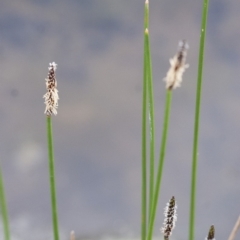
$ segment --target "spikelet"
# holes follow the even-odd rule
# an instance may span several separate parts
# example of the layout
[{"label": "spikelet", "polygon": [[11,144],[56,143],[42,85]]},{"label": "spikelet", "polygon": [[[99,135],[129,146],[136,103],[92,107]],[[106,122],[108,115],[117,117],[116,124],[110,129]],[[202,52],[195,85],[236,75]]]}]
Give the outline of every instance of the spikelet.
[{"label": "spikelet", "polygon": [[215,238],[215,229],[214,225],[212,225],[209,230],[208,235],[205,239],[206,240],[215,240],[214,236]]},{"label": "spikelet", "polygon": [[44,112],[47,116],[51,116],[52,114],[56,115],[57,114],[58,102],[59,98],[58,94],[58,90],[56,89],[57,85],[56,76],[55,78],[55,73],[57,66],[58,65],[54,62],[50,63],[48,68],[49,72],[48,73],[48,77],[44,80],[46,80],[46,86],[47,92],[43,97],[45,100],[46,107]]},{"label": "spikelet", "polygon": [[184,62],[186,62],[187,50],[189,47],[186,41],[187,40],[183,40],[179,42],[179,49],[177,53],[174,57],[169,60],[170,64],[170,67],[164,80],[166,83],[166,89],[171,90],[181,86],[183,72],[190,66]]},{"label": "spikelet", "polygon": [[167,205],[164,212],[165,217],[163,225],[163,228],[161,230],[164,235],[164,239],[167,240],[169,239],[169,236],[171,236],[173,229],[174,229],[177,218],[176,210],[177,208],[177,206],[174,195],[167,204]]}]

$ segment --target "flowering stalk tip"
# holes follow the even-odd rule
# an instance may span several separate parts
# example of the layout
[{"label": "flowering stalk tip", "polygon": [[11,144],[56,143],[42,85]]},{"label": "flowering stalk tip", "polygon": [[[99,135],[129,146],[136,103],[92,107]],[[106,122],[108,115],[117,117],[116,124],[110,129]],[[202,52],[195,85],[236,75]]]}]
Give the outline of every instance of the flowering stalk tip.
[{"label": "flowering stalk tip", "polygon": [[183,72],[190,66],[184,62],[186,62],[187,50],[189,47],[188,42],[187,44],[186,40],[183,40],[179,42],[179,49],[177,53],[174,57],[169,60],[170,64],[170,68],[167,73],[166,78],[165,76],[164,80],[166,83],[166,89],[171,90],[181,86]]},{"label": "flowering stalk tip", "polygon": [[46,107],[44,112],[47,116],[51,116],[52,114],[56,115],[57,114],[58,102],[59,98],[58,94],[58,90],[56,89],[57,85],[56,76],[55,78],[55,73],[57,66],[58,65],[54,62],[50,63],[48,68],[49,72],[48,73],[48,77],[44,80],[46,80],[46,86],[47,92],[43,97],[45,100]]},{"label": "flowering stalk tip", "polygon": [[166,205],[164,213],[165,217],[163,227],[161,230],[164,235],[164,239],[167,240],[169,239],[169,236],[171,236],[173,229],[174,229],[177,218],[176,210],[177,208],[177,206],[174,195],[167,204],[167,207]]},{"label": "flowering stalk tip", "polygon": [[212,225],[209,230],[208,236],[207,236],[206,240],[214,240],[215,238],[214,239],[215,235],[215,229],[214,225]]}]

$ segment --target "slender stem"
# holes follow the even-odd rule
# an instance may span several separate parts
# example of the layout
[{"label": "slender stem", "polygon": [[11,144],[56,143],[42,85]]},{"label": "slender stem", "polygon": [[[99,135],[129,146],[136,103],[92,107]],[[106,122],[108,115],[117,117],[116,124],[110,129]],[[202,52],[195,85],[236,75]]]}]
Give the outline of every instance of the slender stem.
[{"label": "slender stem", "polygon": [[149,210],[148,214],[150,219],[150,215],[152,206],[154,189],[154,168],[155,162],[154,164],[155,154],[155,130],[154,109],[154,101],[153,84],[152,71],[151,50],[150,46],[149,27],[149,9],[148,7],[147,19],[145,23],[146,46],[147,56],[146,64],[147,70],[147,84],[148,96],[147,100],[148,104],[149,116],[150,137],[150,163],[149,184]]},{"label": "slender stem", "polygon": [[[143,93],[142,112],[142,217],[141,228],[142,228],[141,232],[142,240],[145,240],[146,234],[147,221],[146,217],[147,213],[147,165],[147,132],[146,134],[147,128],[147,107],[146,103],[147,97],[147,84],[146,71],[146,67],[144,66],[144,72],[143,89]],[[145,66],[145,55],[144,57],[144,64]]]},{"label": "slender stem", "polygon": [[2,219],[4,232],[5,240],[10,240],[10,231],[8,215],[6,199],[5,195],[4,184],[2,172],[1,167],[0,165],[0,206],[2,215]]},{"label": "slender stem", "polygon": [[154,193],[154,177],[155,157],[155,128],[154,109],[154,94],[153,89],[152,70],[151,53],[150,49],[150,45],[149,32],[147,34],[147,54],[148,62],[147,60],[148,84],[147,83],[148,91],[148,102],[149,116],[150,136],[150,167],[149,186],[149,220],[150,218],[150,214],[151,212]]},{"label": "slender stem", "polygon": [[53,232],[54,236],[54,240],[59,240],[58,220],[57,203],[56,191],[55,180],[55,174],[54,159],[53,142],[52,131],[52,127],[51,116],[47,116],[47,132],[48,144],[49,164],[49,168],[50,186],[51,198],[52,214]]},{"label": "slender stem", "polygon": [[154,228],[155,219],[156,215],[157,207],[159,196],[161,184],[162,175],[164,164],[166,146],[168,133],[168,129],[170,116],[171,105],[172,95],[172,91],[167,89],[166,94],[165,109],[163,126],[163,130],[162,135],[160,152],[159,163],[156,181],[154,195],[153,203],[150,220],[148,233],[147,238],[147,240],[151,240]]},{"label": "slender stem", "polygon": [[198,73],[198,80],[196,94],[195,116],[194,133],[193,149],[192,162],[192,166],[191,187],[190,212],[189,227],[189,240],[194,240],[195,224],[195,216],[196,194],[196,189],[197,171],[198,151],[199,129],[200,118],[201,96],[202,82],[202,78],[204,59],[204,54],[205,40],[206,30],[207,20],[208,10],[209,0],[203,0],[202,21],[201,27],[200,44],[199,52]]},{"label": "slender stem", "polygon": [[[141,240],[146,240],[147,222],[147,45],[146,47],[147,35],[145,31],[144,31],[144,53],[143,74],[143,86],[142,107],[142,188],[141,219]],[[144,19],[144,29],[145,30],[147,25],[148,25],[148,2],[145,2]]]}]

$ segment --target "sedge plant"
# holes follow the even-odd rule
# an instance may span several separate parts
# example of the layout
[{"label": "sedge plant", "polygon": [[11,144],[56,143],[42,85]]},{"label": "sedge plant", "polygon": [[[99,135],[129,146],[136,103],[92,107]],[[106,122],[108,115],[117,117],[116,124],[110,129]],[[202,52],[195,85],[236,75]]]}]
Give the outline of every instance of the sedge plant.
[{"label": "sedge plant", "polygon": [[[143,94],[142,131],[142,226],[142,240],[146,239],[147,227],[147,222],[150,218],[151,209],[152,207],[154,187],[154,171],[155,139],[155,132],[154,109],[154,100],[153,87],[152,72],[151,53],[150,49],[149,28],[149,1],[147,0],[145,1],[144,24],[144,63],[143,70],[144,68],[143,87]],[[147,141],[148,135],[150,139],[149,146],[150,153],[149,158],[149,181],[147,181],[147,168],[148,164],[147,157]],[[149,193],[149,200],[147,197],[147,193]],[[149,191],[147,191],[147,186],[149,186]],[[149,128],[148,123],[147,119],[149,119]],[[146,205],[148,200],[148,206]]]},{"label": "sedge plant", "polygon": [[46,106],[45,111],[47,123],[47,134],[48,146],[49,168],[50,190],[51,196],[52,218],[53,230],[54,240],[59,240],[58,216],[57,205],[56,185],[55,180],[55,176],[54,155],[53,143],[52,124],[52,114],[56,115],[57,113],[58,101],[59,97],[58,96],[57,83],[55,75],[57,64],[54,62],[49,64],[49,68],[48,76],[46,79],[46,84],[47,92],[44,96]]},{"label": "sedge plant", "polygon": [[145,61],[146,81],[145,79],[146,83],[147,91],[146,89],[147,95],[147,100],[146,98],[147,104],[147,108],[146,118],[148,115],[149,123],[149,140],[150,138],[149,145],[149,161],[150,159],[149,168],[149,191],[148,212],[148,218],[150,218],[150,214],[152,205],[154,188],[154,168],[155,162],[154,164],[155,152],[155,127],[154,106],[154,97],[153,84],[152,69],[151,50],[150,46],[149,25],[149,1],[147,0],[145,3],[145,13],[144,34],[144,40],[145,56],[144,54]]},{"label": "sedge plant", "polygon": [[[188,45],[186,41],[181,41],[180,44],[178,53],[170,61],[170,68],[165,79],[166,83],[166,97],[163,128],[158,168],[156,180],[154,174],[155,134],[154,111],[154,100],[153,89],[152,70],[150,46],[149,31],[149,1],[145,0],[144,25],[144,53],[143,76],[143,89],[142,112],[142,203],[141,240],[151,240],[154,228],[155,218],[157,210],[157,206],[160,190],[167,141],[168,132],[168,128],[170,120],[170,114],[172,94],[172,90],[180,86],[182,79],[182,74],[189,65],[185,64]],[[150,151],[149,164],[149,178],[147,175],[148,158],[147,157],[147,141],[148,133],[150,137],[150,142],[149,147]],[[147,128],[148,124],[148,115],[149,117],[149,133]],[[147,216],[147,201],[148,203],[148,219]],[[147,191],[148,182],[149,180],[149,191]]]},{"label": "sedge plant", "polygon": [[170,67],[164,80],[166,83],[166,95],[164,115],[163,128],[162,136],[161,141],[159,161],[158,168],[154,190],[154,193],[150,218],[148,229],[147,240],[151,240],[152,238],[157,209],[158,201],[160,193],[161,183],[164,164],[168,133],[170,117],[172,94],[173,89],[180,87],[182,80],[182,76],[184,72],[189,66],[186,62],[186,60],[188,45],[186,41],[182,40],[179,44],[179,49],[177,53],[170,61]]}]

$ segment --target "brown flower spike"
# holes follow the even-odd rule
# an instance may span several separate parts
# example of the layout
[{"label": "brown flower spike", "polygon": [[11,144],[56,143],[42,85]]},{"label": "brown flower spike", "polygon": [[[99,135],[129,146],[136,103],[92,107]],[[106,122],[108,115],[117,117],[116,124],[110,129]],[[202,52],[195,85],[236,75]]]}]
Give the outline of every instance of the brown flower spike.
[{"label": "brown flower spike", "polygon": [[163,227],[161,230],[164,235],[164,239],[167,240],[168,240],[170,235],[172,234],[172,230],[174,229],[177,218],[177,216],[176,211],[177,207],[174,195],[167,204],[167,205],[164,212],[165,217]]},{"label": "brown flower spike", "polygon": [[214,240],[215,238],[214,239],[215,235],[215,230],[214,225],[212,225],[209,230],[208,236],[207,236],[206,240]]},{"label": "brown flower spike", "polygon": [[56,76],[55,78],[55,73],[57,66],[58,65],[54,62],[50,63],[48,68],[49,70],[48,74],[48,78],[44,79],[46,80],[46,86],[47,92],[43,97],[45,100],[46,107],[44,112],[47,116],[51,116],[52,114],[56,115],[57,114],[58,102],[59,98],[58,94],[58,90],[56,89],[57,85]]}]

